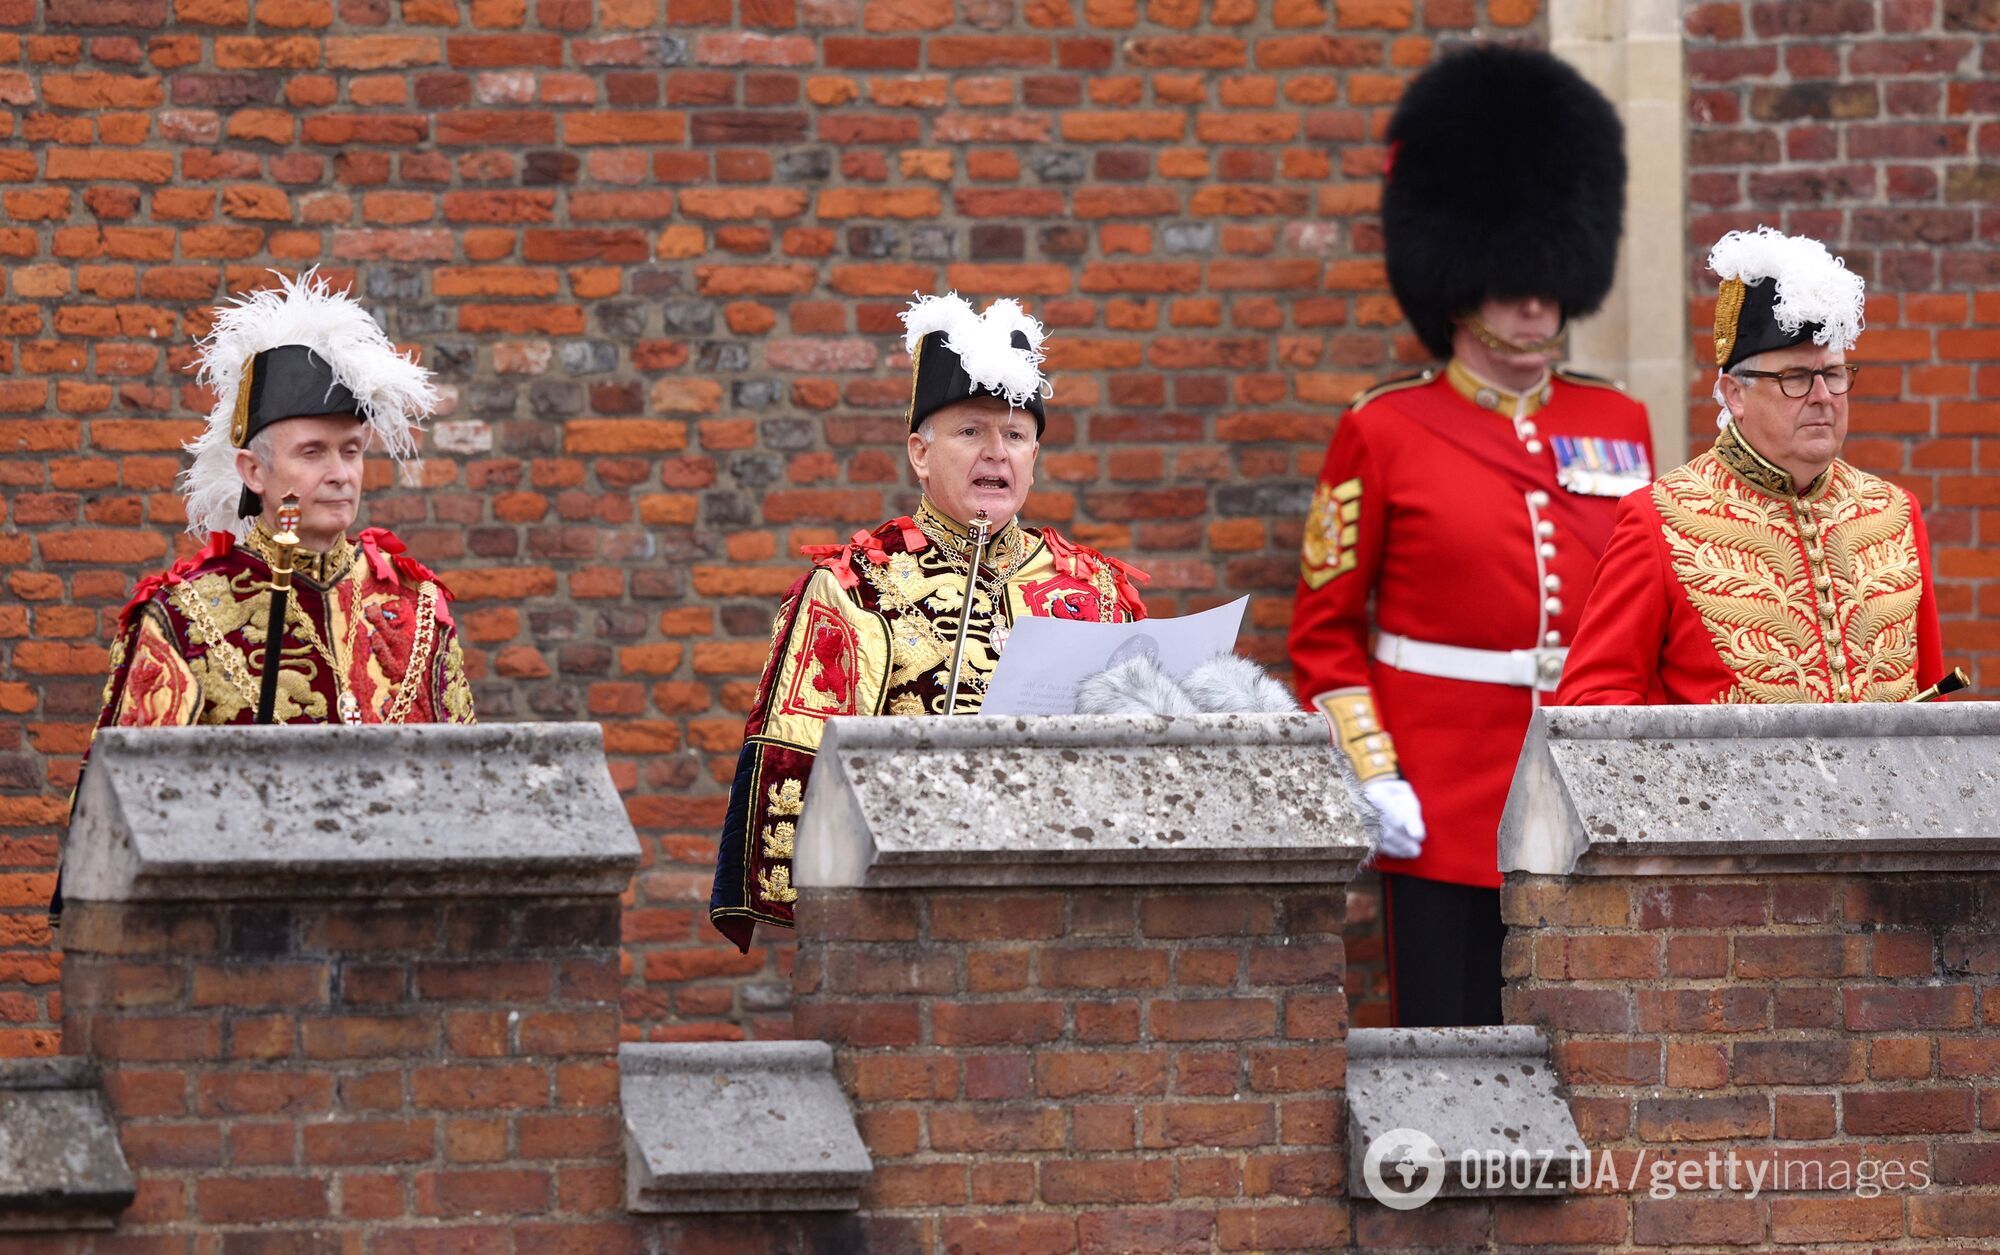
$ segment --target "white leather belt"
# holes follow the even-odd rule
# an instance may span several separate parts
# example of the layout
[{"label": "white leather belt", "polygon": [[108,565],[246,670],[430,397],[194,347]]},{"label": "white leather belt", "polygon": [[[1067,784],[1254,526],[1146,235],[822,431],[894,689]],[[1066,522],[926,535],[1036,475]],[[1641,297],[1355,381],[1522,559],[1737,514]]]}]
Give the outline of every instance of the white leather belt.
[{"label": "white leather belt", "polygon": [[1516,650],[1484,650],[1424,642],[1382,631],[1378,635],[1373,656],[1379,661],[1400,670],[1435,677],[1531,688],[1553,693],[1558,687],[1568,648],[1562,647]]}]

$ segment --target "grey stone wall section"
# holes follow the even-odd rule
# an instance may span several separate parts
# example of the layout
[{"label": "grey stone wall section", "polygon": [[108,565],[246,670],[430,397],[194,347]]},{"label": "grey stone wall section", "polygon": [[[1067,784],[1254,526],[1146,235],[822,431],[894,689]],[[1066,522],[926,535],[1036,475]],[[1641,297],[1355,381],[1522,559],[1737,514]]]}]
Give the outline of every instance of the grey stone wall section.
[{"label": "grey stone wall section", "polygon": [[1948,702],[1909,705],[1544,708],[1534,717],[1505,809],[1499,835],[1501,870],[1553,875],[1715,874],[1777,872],[1993,870],[2000,867],[2000,703]]},{"label": "grey stone wall section", "polygon": [[606,767],[601,730],[596,724],[529,724],[106,729],[97,735],[65,848],[65,895],[72,901],[413,898],[619,893],[639,860],[638,840]]},{"label": "grey stone wall section", "polygon": [[1334,748],[1323,716],[1301,715],[1096,716],[831,719],[814,770],[796,842],[794,883],[804,888],[1114,884],[1341,883],[1350,878],[1371,844],[1374,814],[1354,793],[1344,757]]},{"label": "grey stone wall section", "polygon": [[120,1147],[114,1120],[94,1066],[82,1058],[0,1060],[0,1233],[112,1227],[116,1215],[130,1205],[135,1196],[135,1181]]},{"label": "grey stone wall section", "polygon": [[627,1208],[634,1213],[741,1212],[857,1209],[859,1188],[874,1171],[850,1107],[833,1073],[833,1047],[818,1040],[676,1044],[628,1043],[619,1050],[620,1078],[625,1127]]},{"label": "grey stone wall section", "polygon": [[[1375,1138],[1388,1136],[1377,1159],[1385,1169],[1398,1162],[1395,1130],[1411,1130],[1431,1137],[1443,1155],[1441,1197],[1552,1195],[1572,1192],[1587,1153],[1566,1100],[1559,1094],[1547,1038],[1540,1029],[1522,1025],[1483,1028],[1353,1029],[1348,1036],[1347,1098],[1349,1119],[1348,1192],[1352,1197],[1373,1197],[1363,1176]],[[1468,1155],[1484,1166],[1469,1180],[1459,1163]]]}]

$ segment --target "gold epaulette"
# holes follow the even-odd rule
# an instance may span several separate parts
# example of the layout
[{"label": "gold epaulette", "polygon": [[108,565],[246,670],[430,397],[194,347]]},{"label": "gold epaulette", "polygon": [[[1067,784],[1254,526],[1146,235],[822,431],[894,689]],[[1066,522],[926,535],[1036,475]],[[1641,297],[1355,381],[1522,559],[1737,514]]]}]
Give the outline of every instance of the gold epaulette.
[{"label": "gold epaulette", "polygon": [[1627,392],[1623,382],[1574,370],[1564,365],[1559,365],[1553,368],[1553,373],[1556,377],[1575,384],[1609,389],[1623,394]]},{"label": "gold epaulette", "polygon": [[1418,373],[1379,381],[1356,394],[1349,404],[1349,410],[1356,410],[1379,397],[1395,391],[1422,386],[1431,382],[1436,376],[1435,369],[1426,369]]}]

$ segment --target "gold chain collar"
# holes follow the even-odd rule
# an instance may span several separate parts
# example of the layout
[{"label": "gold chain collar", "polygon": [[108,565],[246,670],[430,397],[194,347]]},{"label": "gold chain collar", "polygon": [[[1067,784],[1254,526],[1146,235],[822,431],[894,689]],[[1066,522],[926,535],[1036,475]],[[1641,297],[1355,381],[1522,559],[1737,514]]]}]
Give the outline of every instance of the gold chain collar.
[{"label": "gold chain collar", "polygon": [[[971,548],[970,530],[936,509],[925,496],[920,503],[914,520],[921,531],[942,553],[955,560],[961,569],[969,561]],[[997,580],[1004,581],[1021,565],[1027,550],[1025,533],[1015,519],[1009,519],[1006,525],[989,540],[985,565]]]},{"label": "gold chain collar", "polygon": [[[302,546],[294,549],[292,561],[295,578],[303,579],[321,589],[329,588],[347,574],[354,560],[356,546],[343,535],[326,552],[314,551]],[[242,543],[269,567],[274,563],[277,548],[271,533],[259,519],[253,521]]]}]

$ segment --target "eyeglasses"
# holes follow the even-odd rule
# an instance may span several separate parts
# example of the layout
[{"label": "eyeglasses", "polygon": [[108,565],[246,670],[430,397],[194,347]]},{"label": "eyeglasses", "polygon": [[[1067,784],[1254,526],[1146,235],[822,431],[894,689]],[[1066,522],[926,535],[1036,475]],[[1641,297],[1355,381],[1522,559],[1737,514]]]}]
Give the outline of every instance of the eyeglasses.
[{"label": "eyeglasses", "polygon": [[1802,399],[1809,395],[1815,378],[1822,380],[1831,395],[1842,395],[1849,392],[1861,366],[1854,364],[1842,364],[1815,371],[1799,368],[1777,372],[1753,370],[1741,370],[1734,373],[1741,378],[1760,378],[1777,380],[1783,396],[1793,399]]}]

